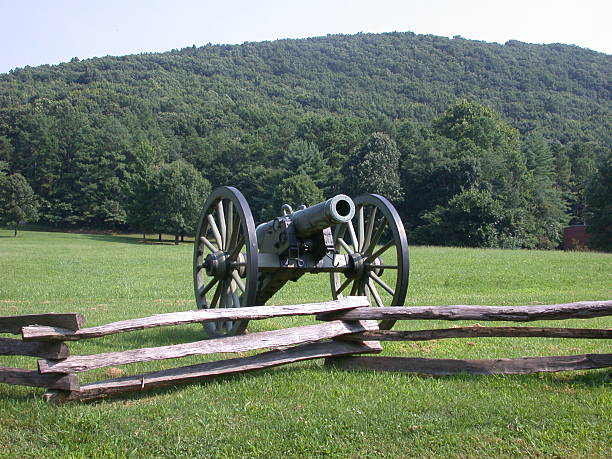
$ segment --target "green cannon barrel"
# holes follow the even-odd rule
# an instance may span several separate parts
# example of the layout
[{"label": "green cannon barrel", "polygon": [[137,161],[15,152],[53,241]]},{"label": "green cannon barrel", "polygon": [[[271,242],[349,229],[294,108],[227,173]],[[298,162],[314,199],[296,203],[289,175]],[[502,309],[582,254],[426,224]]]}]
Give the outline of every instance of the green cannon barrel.
[{"label": "green cannon barrel", "polygon": [[352,219],[355,213],[355,206],[351,198],[343,194],[339,194],[323,202],[301,210],[296,211],[289,215],[296,229],[297,236],[301,238],[307,237],[330,226],[347,222]]}]

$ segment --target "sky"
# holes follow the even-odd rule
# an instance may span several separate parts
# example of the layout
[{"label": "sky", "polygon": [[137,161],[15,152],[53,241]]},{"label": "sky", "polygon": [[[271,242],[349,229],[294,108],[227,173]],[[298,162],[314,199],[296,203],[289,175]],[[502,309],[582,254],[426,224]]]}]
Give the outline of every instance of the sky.
[{"label": "sky", "polygon": [[612,0],[602,0],[332,0],[77,0],[0,0],[0,74],[18,67],[65,62],[74,57],[81,59],[111,55],[115,56],[147,52],[162,52],[194,45],[219,44],[236,44],[288,38],[300,38],[338,34],[397,32],[410,32],[451,37],[458,35],[470,39],[502,43],[512,39],[532,43],[557,43],[572,44],[612,55]]}]

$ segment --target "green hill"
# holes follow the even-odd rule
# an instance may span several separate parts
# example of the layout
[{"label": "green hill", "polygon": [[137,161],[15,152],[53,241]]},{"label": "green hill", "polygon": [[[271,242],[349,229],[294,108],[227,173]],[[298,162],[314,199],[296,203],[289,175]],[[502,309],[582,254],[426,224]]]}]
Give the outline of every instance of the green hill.
[{"label": "green hill", "polygon": [[[192,164],[213,184],[236,184],[253,194],[256,211],[263,216],[277,184],[292,173],[279,167],[291,142],[300,139],[314,144],[331,167],[330,175],[316,183],[325,193],[346,188],[346,162],[374,131],[386,133],[399,147],[402,164],[417,153],[427,139],[444,136],[432,126],[433,121],[458,99],[466,99],[491,108],[508,124],[518,129],[522,140],[536,134],[542,137],[553,156],[554,187],[563,195],[575,223],[583,220],[583,193],[598,161],[611,151],[612,56],[568,45],[534,45],[511,41],[504,45],[407,33],[331,35],[308,39],[195,47],[163,53],[97,58],[51,66],[28,67],[0,75],[0,161],[7,161],[9,172],[21,172],[45,201],[42,218],[49,223],[100,226],[129,224],[130,178],[150,165],[182,159]],[[429,207],[405,218],[416,220]]]}]

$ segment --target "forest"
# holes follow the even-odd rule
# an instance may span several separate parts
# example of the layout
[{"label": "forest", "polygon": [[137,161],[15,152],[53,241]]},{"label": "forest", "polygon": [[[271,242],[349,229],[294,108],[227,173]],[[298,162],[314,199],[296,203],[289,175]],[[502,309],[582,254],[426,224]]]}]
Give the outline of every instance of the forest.
[{"label": "forest", "polygon": [[107,228],[144,233],[191,234],[202,204],[213,186],[234,185],[246,195],[257,222],[277,214],[283,203],[311,205],[335,193],[381,193],[393,201],[404,220],[413,244],[552,249],[559,247],[564,225],[587,223],[593,235],[593,247],[612,251],[612,56],[569,45],[538,45],[509,41],[505,45],[408,33],[342,35],[233,45],[209,45],[166,52],[71,61],[63,64],[20,68],[0,76],[0,224],[11,226],[25,220],[59,228]]}]

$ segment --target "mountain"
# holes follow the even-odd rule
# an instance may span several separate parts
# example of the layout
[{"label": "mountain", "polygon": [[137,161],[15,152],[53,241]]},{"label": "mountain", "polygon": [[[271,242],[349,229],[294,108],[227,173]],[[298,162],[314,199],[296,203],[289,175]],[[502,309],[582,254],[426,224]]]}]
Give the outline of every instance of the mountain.
[{"label": "mountain", "polygon": [[[504,45],[407,33],[345,35],[233,45],[210,45],[158,53],[77,60],[54,66],[25,67],[0,75],[0,161],[7,161],[9,171],[23,173],[48,204],[47,222],[97,226],[122,221],[104,218],[109,199],[127,196],[121,184],[144,163],[182,159],[194,165],[212,184],[235,183],[257,190],[256,178],[275,184],[279,182],[278,165],[290,143],[299,138],[315,144],[335,171],[331,178],[342,181],[344,160],[368,135],[381,130],[397,141],[403,122],[426,128],[453,103],[461,98],[490,107],[525,138],[534,133],[542,136],[556,157],[558,185],[563,188],[562,161],[577,162],[575,151],[587,149],[590,162],[596,161],[612,147],[612,56],[569,45],[536,45],[510,41]],[[98,204],[84,207],[73,202],[85,197]],[[261,202],[266,202],[273,192],[263,187]],[[337,189],[329,183],[320,185],[325,190]]]},{"label": "mountain", "polygon": [[534,45],[511,41],[504,45],[407,33],[340,35],[317,38],[231,45],[212,45],[163,53],[98,58],[57,65],[18,69],[0,76],[0,107],[31,103],[33,98],[59,99],[83,96],[90,97],[93,90],[113,98],[129,97],[146,98],[154,113],[201,113],[201,108],[211,104],[222,107],[222,111],[241,114],[240,108],[252,104],[272,104],[294,112],[320,111],[367,118],[384,117],[392,119],[405,118],[428,121],[458,98],[471,98],[490,106],[512,121],[523,133],[538,126],[544,128],[549,137],[562,142],[578,138],[610,140],[610,117],[612,82],[612,56],[573,46],[561,45]]}]

